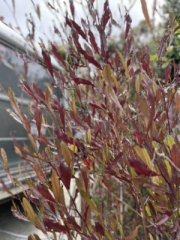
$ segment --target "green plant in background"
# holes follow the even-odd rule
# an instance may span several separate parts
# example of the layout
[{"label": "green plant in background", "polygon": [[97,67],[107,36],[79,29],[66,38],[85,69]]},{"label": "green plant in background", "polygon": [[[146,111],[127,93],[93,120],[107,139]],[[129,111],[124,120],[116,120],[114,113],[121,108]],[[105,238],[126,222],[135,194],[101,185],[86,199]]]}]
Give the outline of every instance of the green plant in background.
[{"label": "green plant in background", "polygon": [[[179,1],[177,0],[165,0],[165,5],[164,3],[163,10],[164,14],[166,14],[166,22],[168,17],[171,14],[172,12],[175,17],[175,21],[180,22],[180,10]],[[165,16],[164,17],[165,19]]]},{"label": "green plant in background", "polygon": [[[174,23],[174,28],[178,28],[177,29],[174,33],[174,35],[170,40],[166,57],[165,61],[171,61],[176,63],[177,64],[179,63],[180,59],[180,32],[178,27],[180,23],[180,10],[179,1],[177,0],[166,0],[165,3],[163,10],[164,15],[163,16],[164,25],[169,26],[169,29],[172,29],[173,26],[172,26]],[[170,22],[169,19],[169,15],[170,17]]]}]

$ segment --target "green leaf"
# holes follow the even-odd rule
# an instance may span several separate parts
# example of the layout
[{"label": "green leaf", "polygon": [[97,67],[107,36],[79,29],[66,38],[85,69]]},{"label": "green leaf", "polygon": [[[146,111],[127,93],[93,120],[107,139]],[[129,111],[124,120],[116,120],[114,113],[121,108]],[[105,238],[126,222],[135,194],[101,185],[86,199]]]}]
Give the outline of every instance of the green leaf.
[{"label": "green leaf", "polygon": [[83,198],[94,211],[97,217],[99,214],[96,204],[91,200],[87,194],[87,193],[82,190],[80,190],[81,197]]},{"label": "green leaf", "polygon": [[112,78],[111,75],[111,69],[109,65],[110,64],[108,64],[104,66],[103,71],[103,76],[105,80],[109,83],[110,86]]},{"label": "green leaf", "polygon": [[170,150],[172,150],[172,148],[175,143],[173,136],[169,135],[164,139],[164,141],[165,145],[169,147]]},{"label": "green leaf", "polygon": [[154,239],[151,233],[147,234],[149,235],[149,239],[151,240],[155,240]]},{"label": "green leaf", "polygon": [[149,15],[146,2],[145,0],[141,0],[141,3],[142,9],[146,22],[152,31],[152,28]]},{"label": "green leaf", "polygon": [[152,166],[150,157],[146,149],[144,148],[138,147],[140,146],[135,146],[134,148],[139,158],[152,170]]},{"label": "green leaf", "polygon": [[87,131],[86,135],[87,141],[90,145],[91,141],[91,130],[90,127]]},{"label": "green leaf", "polygon": [[107,230],[108,229],[105,229],[105,233],[106,237],[110,240],[114,240],[113,239]]},{"label": "green leaf", "polygon": [[121,52],[117,50],[117,52],[122,63],[125,70],[125,73],[128,78],[130,78],[130,77],[127,65],[123,56]]},{"label": "green leaf", "polygon": [[60,184],[59,179],[55,170],[53,168],[52,171],[51,180],[52,186],[52,190],[55,197],[55,200],[59,203],[61,203],[60,192],[61,192],[60,189]]},{"label": "green leaf", "polygon": [[168,160],[165,160],[164,162],[166,166],[170,180],[172,177],[172,171],[171,166]]},{"label": "green leaf", "polygon": [[151,217],[152,216],[150,210],[149,206],[147,205],[146,204],[145,209],[149,217]]},{"label": "green leaf", "polygon": [[37,216],[34,211],[29,201],[25,198],[23,198],[22,206],[23,206],[24,211],[26,211],[28,219],[29,219],[31,223],[32,223],[36,226],[38,222]]},{"label": "green leaf", "polygon": [[71,162],[72,159],[71,154],[67,145],[65,142],[61,142],[61,148],[63,156],[68,166],[71,168],[71,164],[72,160]]},{"label": "green leaf", "polygon": [[158,60],[158,54],[153,54],[155,55],[150,55],[150,59],[153,63],[154,62]]},{"label": "green leaf", "polygon": [[7,156],[5,151],[2,147],[1,149],[1,155],[3,162],[5,170],[5,171],[9,172],[9,169]]}]

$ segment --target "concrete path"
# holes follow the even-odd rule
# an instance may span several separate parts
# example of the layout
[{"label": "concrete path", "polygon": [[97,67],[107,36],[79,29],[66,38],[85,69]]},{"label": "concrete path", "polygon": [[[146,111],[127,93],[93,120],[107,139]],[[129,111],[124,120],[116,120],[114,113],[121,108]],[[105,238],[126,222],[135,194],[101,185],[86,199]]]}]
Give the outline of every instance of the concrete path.
[{"label": "concrete path", "polygon": [[43,234],[30,223],[29,222],[25,222],[14,217],[11,211],[11,203],[10,202],[0,205],[0,240],[26,240],[29,235],[35,233],[40,237],[43,239],[46,239]]}]

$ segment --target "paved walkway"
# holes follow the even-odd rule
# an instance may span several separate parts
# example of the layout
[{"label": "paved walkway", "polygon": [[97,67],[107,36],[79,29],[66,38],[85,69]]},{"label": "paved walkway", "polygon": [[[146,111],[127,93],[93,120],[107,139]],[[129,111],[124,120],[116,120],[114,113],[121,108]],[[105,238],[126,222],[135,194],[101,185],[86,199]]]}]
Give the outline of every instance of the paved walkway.
[{"label": "paved walkway", "polygon": [[43,239],[45,239],[43,234],[30,223],[29,222],[25,222],[16,218],[12,215],[11,208],[11,202],[0,205],[0,240],[25,240],[31,234],[35,233],[41,237]]}]

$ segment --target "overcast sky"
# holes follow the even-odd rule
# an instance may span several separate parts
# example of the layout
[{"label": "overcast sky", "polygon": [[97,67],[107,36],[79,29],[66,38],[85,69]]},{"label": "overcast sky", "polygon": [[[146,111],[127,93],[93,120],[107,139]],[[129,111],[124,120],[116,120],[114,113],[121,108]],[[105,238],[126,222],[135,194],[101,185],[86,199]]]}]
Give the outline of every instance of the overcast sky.
[{"label": "overcast sky", "polygon": [[[0,0],[1,4],[0,9],[0,18],[4,17],[3,21],[7,23],[11,23],[14,29],[18,24],[21,29],[24,36],[28,34],[26,18],[26,15],[32,13],[33,17],[36,22],[36,40],[39,36],[43,37],[43,32],[49,37],[53,38],[53,32],[49,30],[52,29],[53,24],[52,22],[55,18],[49,10],[44,0],[33,0],[34,4],[39,4],[40,8],[41,16],[41,22],[39,21],[37,16],[34,12],[33,3],[32,5],[32,0],[15,0],[15,13],[16,19],[14,18],[12,10],[12,4],[13,0]],[[130,14],[132,18],[133,22],[132,23],[134,26],[137,25],[140,20],[144,19],[143,12],[142,14],[141,4],[140,0],[136,0],[135,6],[131,9]],[[118,4],[126,6],[128,8],[134,0],[109,0],[110,7],[115,17],[115,19],[119,19],[119,15],[117,9]],[[74,0],[76,11],[76,16],[80,19],[83,15],[83,10],[77,2],[81,0]],[[101,13],[103,6],[104,0],[95,0],[95,3]],[[152,7],[154,0],[146,0],[148,8],[150,15],[152,15]],[[161,7],[165,0],[157,0],[157,10],[161,9]],[[68,0],[57,0],[61,5],[61,10],[63,10],[64,2],[68,4]],[[157,13],[156,15],[156,21],[161,21]],[[49,0],[50,4],[54,0]],[[59,14],[61,20],[62,13]]]}]

